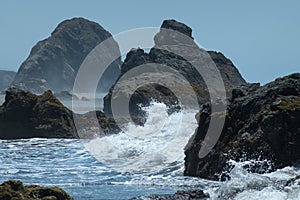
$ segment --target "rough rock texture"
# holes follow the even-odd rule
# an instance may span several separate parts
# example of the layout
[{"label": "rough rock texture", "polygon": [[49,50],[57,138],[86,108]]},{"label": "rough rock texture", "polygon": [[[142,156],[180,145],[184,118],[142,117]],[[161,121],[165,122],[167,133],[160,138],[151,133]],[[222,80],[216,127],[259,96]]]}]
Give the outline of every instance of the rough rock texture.
[{"label": "rough rock texture", "polygon": [[0,185],[0,199],[3,200],[34,200],[72,200],[74,199],[70,196],[63,190],[59,188],[55,187],[49,188],[36,185],[24,186],[22,182],[18,181],[11,180],[5,182]]},{"label": "rough rock texture", "polygon": [[8,88],[13,81],[15,77],[16,73],[17,72],[11,71],[0,70],[0,92],[3,91]]},{"label": "rough rock texture", "polygon": [[[209,199],[209,195],[205,194],[202,190],[189,190],[185,191],[177,191],[175,194],[171,195],[153,195],[146,197],[146,200],[147,199],[152,200],[205,200]],[[144,199],[145,199],[145,198],[137,198],[133,198],[133,200]]]},{"label": "rough rock texture", "polygon": [[23,91],[15,88],[10,88],[6,93],[4,104],[0,108],[0,138],[3,139],[29,138],[36,137],[67,138],[72,138],[76,137],[76,130],[72,118],[72,112],[63,106],[52,93],[51,91],[47,91],[41,95],[37,96],[27,91]]},{"label": "rough rock texture", "polygon": [[[205,105],[198,115],[199,126],[186,148],[185,152],[186,156],[185,161],[185,175],[217,180],[222,172],[230,170],[232,166],[228,162],[229,158],[237,161],[244,160],[256,160],[261,162],[254,162],[244,167],[252,172],[262,173],[295,164],[300,161],[300,74],[297,73],[278,79],[264,86],[259,86],[259,84],[247,84],[233,90],[232,97],[228,110],[224,127],[220,137],[213,149],[205,158],[199,159],[198,154],[207,131],[210,118],[210,109],[208,105]],[[271,164],[263,161],[264,160],[269,160]],[[219,113],[213,113],[215,116]]]},{"label": "rough rock texture", "polygon": [[[111,37],[111,34],[98,24],[82,18],[72,18],[74,19],[64,21],[59,24],[52,33],[50,37],[37,43],[32,49],[28,58],[24,61],[19,69],[13,84],[17,88],[28,90],[35,93],[41,93],[49,89],[55,92],[66,91],[72,91],[74,80],[79,68],[83,61],[90,51],[100,43],[110,37]],[[119,66],[122,64],[120,58],[113,62],[104,74],[102,79],[100,81],[99,90],[107,91],[115,81],[120,72]],[[117,42],[115,44],[116,48],[118,48]]]},{"label": "rough rock texture", "polygon": [[[13,139],[38,137],[45,138],[77,138],[79,133],[81,138],[92,138],[119,132],[120,130],[113,118],[108,118],[100,111],[95,111],[97,117],[93,121],[93,113],[91,112],[83,114],[75,114],[67,108],[54,96],[50,90],[40,95],[36,95],[29,92],[14,88],[11,88],[6,91],[5,102],[0,108],[0,139]],[[76,117],[78,123],[75,128],[74,117]],[[101,130],[94,128],[96,127],[101,127]]]},{"label": "rough rock texture", "polygon": [[[120,81],[120,78],[139,66],[152,63],[160,65],[155,66],[151,73],[142,71],[136,74],[142,80],[149,80],[149,84],[146,84],[136,90],[131,97],[129,107],[132,115],[143,115],[140,109],[139,105],[148,105],[152,98],[165,103],[171,107],[170,112],[180,109],[176,95],[167,87],[162,86],[160,83],[165,82],[169,85],[175,85],[180,92],[184,94],[183,96],[190,97],[186,89],[190,84],[198,96],[198,102],[201,104],[207,101],[209,97],[206,85],[201,76],[191,64],[184,58],[168,51],[168,45],[171,46],[178,45],[178,48],[189,46],[196,46],[192,39],[192,29],[184,24],[173,20],[165,20],[162,25],[159,33],[154,37],[155,45],[148,54],[141,49],[133,49],[128,53],[124,62],[121,68],[121,73],[117,82]],[[231,61],[226,58],[223,54],[215,52],[206,52],[205,50],[197,48],[197,49],[188,53],[189,60],[192,60],[196,57],[195,54],[200,53],[204,58],[202,62],[205,63],[205,59],[209,54],[215,63],[220,72],[227,90],[229,91],[233,88],[245,82]],[[115,89],[116,85],[113,86],[108,94],[104,99],[104,112],[108,115],[112,115],[111,105],[112,95],[112,91],[116,92],[116,97],[119,98],[131,91],[128,86],[133,86],[137,83],[135,79],[125,81],[122,88]],[[189,83],[180,85],[180,84],[166,76],[162,76],[162,71],[166,71],[160,67],[163,65],[167,66],[183,76]],[[175,30],[186,35],[189,40],[183,39],[174,33],[165,32],[165,29],[171,30]],[[156,83],[150,83],[152,79]],[[161,77],[156,79],[155,77]]]}]

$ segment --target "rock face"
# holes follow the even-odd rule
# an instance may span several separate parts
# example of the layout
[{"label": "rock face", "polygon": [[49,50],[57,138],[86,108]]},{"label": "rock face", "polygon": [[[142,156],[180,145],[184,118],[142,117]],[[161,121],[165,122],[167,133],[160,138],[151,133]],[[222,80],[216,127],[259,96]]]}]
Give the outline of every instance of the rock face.
[{"label": "rock face", "polygon": [[72,112],[63,106],[56,98],[51,91],[47,91],[41,95],[38,96],[28,92],[14,88],[7,90],[4,104],[0,108],[0,139],[6,139],[29,138],[35,137],[66,138],[72,138],[77,137],[75,128],[72,117]]},{"label": "rock face", "polygon": [[[201,104],[207,101],[209,97],[207,88],[205,83],[201,76],[193,66],[187,60],[180,56],[167,50],[168,46],[177,45],[185,47],[186,46],[196,46],[192,39],[192,29],[184,24],[173,20],[165,20],[162,25],[159,33],[154,37],[155,45],[148,54],[141,49],[133,49],[128,53],[124,62],[121,68],[121,73],[118,80],[128,72],[133,69],[145,64],[152,64],[156,65],[152,71],[152,76],[147,73],[142,71],[137,74],[141,80],[149,80],[149,84],[146,84],[136,90],[131,97],[129,104],[130,113],[133,115],[143,114],[140,109],[139,105],[148,105],[152,98],[165,103],[171,107],[170,112],[179,109],[178,100],[175,94],[168,88],[159,83],[167,83],[167,85],[177,85],[177,89],[185,96],[189,96],[190,94],[184,94],[188,85],[181,85],[172,79],[162,75],[162,71],[165,71],[159,66],[163,65],[167,66],[178,73],[185,78],[197,94],[199,103]],[[198,48],[193,52],[189,52],[189,59],[193,60],[195,56],[194,54],[199,53],[204,57],[206,55],[211,57],[219,70],[224,81],[225,86],[228,91],[237,86],[245,82],[231,61],[226,58],[221,53],[206,51]],[[116,93],[116,97],[126,96],[130,92],[128,88],[137,84],[135,78],[124,82],[122,88],[115,89],[115,84],[111,89],[107,96],[104,99],[104,110],[105,114],[110,115],[112,114],[111,106],[112,96],[112,90]],[[166,28],[168,30],[175,30],[185,35],[190,39],[187,41],[182,42],[175,34],[165,32]],[[155,79],[155,83],[150,82]],[[154,77],[161,77],[156,79]],[[205,60],[201,61],[205,63]]]},{"label": "rock face", "polygon": [[17,72],[10,71],[0,70],[0,91],[3,91],[8,88],[13,81],[15,77],[16,73]]},{"label": "rock face", "polygon": [[[41,93],[49,89],[55,92],[66,91],[71,91],[73,87],[74,81],[79,68],[85,58],[94,47],[111,36],[111,34],[98,24],[82,18],[72,18],[74,19],[62,21],[52,33],[50,37],[37,43],[32,49],[28,58],[24,61],[19,69],[13,84],[17,88],[28,90],[35,93]],[[121,59],[119,58],[108,67],[100,81],[100,85],[98,87],[100,91],[107,91],[115,81],[120,72]],[[113,44],[118,48],[118,43]]]},{"label": "rock face", "polygon": [[[237,161],[246,160],[255,160],[260,162],[254,162],[244,167],[252,172],[263,173],[287,166],[290,166],[300,161],[300,81],[300,73],[277,79],[275,81],[263,86],[259,86],[259,84],[247,84],[233,90],[232,97],[228,110],[224,127],[220,137],[213,149],[206,157],[199,159],[198,154],[207,131],[210,118],[210,110],[209,106],[205,105],[198,115],[199,126],[186,148],[185,152],[186,156],[185,161],[185,175],[217,180],[222,172],[230,170],[233,167],[228,163],[229,159]],[[213,113],[215,116],[219,113]],[[269,163],[264,161],[268,159]]]},{"label": "rock face", "polygon": [[[108,134],[118,133],[120,130],[113,118],[108,118],[100,111],[95,111],[96,120],[93,120],[93,113],[91,112],[83,114],[75,114],[61,103],[53,94],[50,90],[45,92],[41,95],[36,95],[29,92],[14,88],[11,88],[6,91],[5,102],[0,108],[0,139],[20,139],[37,137],[44,138],[78,138],[79,136],[82,138],[93,138],[102,136]],[[75,128],[74,117],[76,117],[78,123]],[[102,130],[95,129],[100,126]]]},{"label": "rock face", "polygon": [[36,185],[24,186],[22,182],[10,180],[5,182],[0,185],[0,199],[5,200],[29,199],[32,200],[72,200],[74,199],[70,196],[63,190],[59,188],[55,187],[49,188],[43,187]]}]

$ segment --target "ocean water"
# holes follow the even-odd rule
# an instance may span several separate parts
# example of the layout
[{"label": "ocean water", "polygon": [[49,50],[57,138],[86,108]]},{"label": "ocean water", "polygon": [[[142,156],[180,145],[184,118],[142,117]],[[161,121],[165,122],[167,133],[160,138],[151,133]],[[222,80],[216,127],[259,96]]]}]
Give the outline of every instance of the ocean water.
[{"label": "ocean water", "polygon": [[146,196],[152,194],[171,194],[178,190],[196,188],[202,189],[211,196],[211,199],[257,200],[262,199],[279,200],[284,199],[300,200],[300,181],[296,182],[288,186],[284,186],[287,181],[300,175],[300,169],[289,167],[270,173],[261,175],[249,173],[243,169],[243,166],[255,161],[231,162],[236,166],[230,173],[232,179],[224,182],[215,181],[183,176],[184,164],[184,158],[183,149],[189,138],[193,134],[196,127],[196,121],[194,117],[195,110],[182,113],[175,113],[169,116],[165,113],[165,104],[155,103],[146,109],[149,113],[148,121],[143,128],[129,123],[124,131],[118,134],[92,140],[62,139],[42,139],[38,138],[18,140],[0,140],[0,182],[10,179],[20,180],[26,184],[37,184],[45,186],[57,186],[63,188],[76,200],[93,199],[97,200],[104,199],[128,199],[138,196]]}]

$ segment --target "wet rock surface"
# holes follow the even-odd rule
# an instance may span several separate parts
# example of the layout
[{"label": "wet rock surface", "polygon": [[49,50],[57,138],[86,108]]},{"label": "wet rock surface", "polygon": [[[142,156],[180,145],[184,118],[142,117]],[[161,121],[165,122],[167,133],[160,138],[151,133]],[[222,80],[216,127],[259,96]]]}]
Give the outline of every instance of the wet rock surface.
[{"label": "wet rock surface", "polygon": [[205,157],[200,159],[198,155],[202,145],[207,145],[203,143],[208,127],[211,116],[219,113],[211,113],[208,105],[204,105],[197,116],[199,124],[197,129],[186,148],[185,153],[185,175],[194,176],[215,180],[227,178],[219,175],[229,170],[233,167],[227,162],[231,159],[236,161],[247,160],[252,160],[263,161],[245,166],[250,172],[263,173],[268,172],[280,168],[296,164],[300,159],[300,83],[300,74],[298,73],[276,79],[276,80],[270,83],[260,87],[259,84],[247,84],[239,87],[233,90],[231,100],[227,110],[227,114],[225,118],[225,124],[219,140],[210,153]]},{"label": "wet rock surface", "polygon": [[6,181],[0,185],[0,199],[5,200],[20,200],[24,199],[29,200],[72,200],[74,199],[70,196],[63,190],[59,188],[55,187],[49,188],[36,185],[25,186],[22,182],[18,181],[11,180],[7,181]]}]

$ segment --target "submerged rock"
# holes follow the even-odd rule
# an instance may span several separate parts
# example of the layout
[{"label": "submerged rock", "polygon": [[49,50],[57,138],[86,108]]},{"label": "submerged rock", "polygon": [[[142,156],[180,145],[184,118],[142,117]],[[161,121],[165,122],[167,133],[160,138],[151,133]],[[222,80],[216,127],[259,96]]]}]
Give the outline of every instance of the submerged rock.
[{"label": "submerged rock", "polygon": [[48,187],[43,187],[36,185],[25,186],[22,182],[13,180],[8,180],[10,181],[6,181],[0,185],[0,199],[3,200],[19,200],[23,199],[32,200],[72,200],[74,199],[70,196],[63,190],[57,187],[47,188]]},{"label": "submerged rock", "polygon": [[[66,91],[72,91],[75,78],[80,67],[86,56],[99,44],[112,36],[112,35],[97,23],[81,18],[75,18],[63,21],[55,28],[50,37],[37,43],[32,49],[28,58],[24,61],[20,67],[13,83],[13,86],[18,88],[27,90],[36,93],[43,93],[44,91],[51,90],[55,92]],[[100,92],[107,91],[115,81],[120,72],[121,59],[119,58],[108,67],[100,81],[98,88]],[[118,44],[112,40],[112,46],[109,48],[119,50]]]},{"label": "submerged rock", "polygon": [[[263,86],[259,86],[259,84],[247,84],[233,90],[230,104],[228,108],[222,133],[217,143],[209,154],[201,160],[198,155],[200,149],[203,144],[204,138],[207,132],[211,116],[209,106],[203,106],[203,108],[197,116],[199,124],[197,129],[186,148],[185,153],[185,175],[194,176],[210,179],[218,180],[223,172],[230,170],[232,166],[227,162],[231,159],[236,161],[245,160],[254,160],[263,162],[255,162],[244,167],[252,172],[262,173],[272,171],[279,168],[293,165],[300,161],[300,74],[296,73],[276,80]],[[212,115],[218,115],[218,113],[212,113]],[[226,175],[220,179],[225,178]]]},{"label": "submerged rock", "polygon": [[209,195],[204,193],[203,190],[187,190],[183,191],[183,190],[181,191],[177,191],[175,194],[171,195],[152,195],[145,198],[133,198],[132,200],[146,199],[153,200],[205,200],[209,199]]}]

